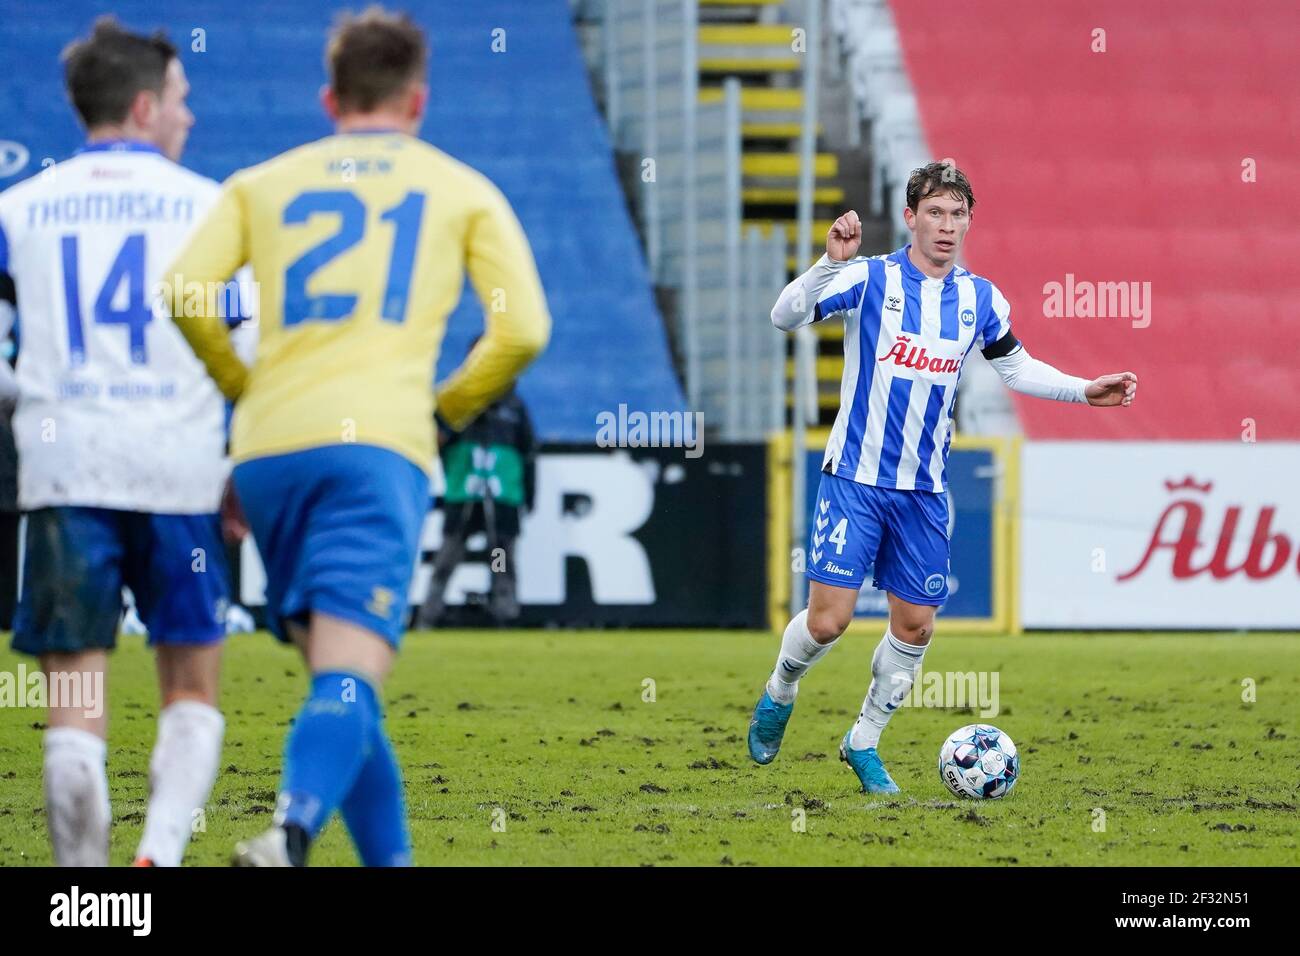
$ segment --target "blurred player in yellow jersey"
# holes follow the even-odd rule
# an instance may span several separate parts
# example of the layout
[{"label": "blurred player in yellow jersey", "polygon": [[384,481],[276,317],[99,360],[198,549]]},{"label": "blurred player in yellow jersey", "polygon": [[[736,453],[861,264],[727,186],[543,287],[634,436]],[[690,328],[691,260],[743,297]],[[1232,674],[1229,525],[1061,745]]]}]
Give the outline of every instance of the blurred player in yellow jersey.
[{"label": "blurred player in yellow jersey", "polygon": [[464,426],[510,384],[549,340],[549,316],[527,240],[506,201],[488,179],[416,138],[428,95],[424,35],[407,17],[373,8],[340,21],[327,44],[330,83],[321,96],[338,132],[232,176],[209,217],[167,274],[177,291],[228,277],[249,262],[261,290],[260,343],[251,371],[239,361],[218,316],[190,316],[179,294],[174,299],[175,322],[225,394],[236,402],[231,441],[234,481],[267,572],[267,620],[277,636],[300,646],[312,675],[311,691],[286,741],[284,773],[272,829],[236,847],[235,862],[242,865],[304,865],[310,844],[338,808],[366,865],[405,865],[411,861],[400,773],[383,728],[379,694],[399,646],[436,452],[432,379],[446,318],[458,302],[467,270],[485,310],[486,331],[463,365],[437,390],[437,413],[453,430]]}]

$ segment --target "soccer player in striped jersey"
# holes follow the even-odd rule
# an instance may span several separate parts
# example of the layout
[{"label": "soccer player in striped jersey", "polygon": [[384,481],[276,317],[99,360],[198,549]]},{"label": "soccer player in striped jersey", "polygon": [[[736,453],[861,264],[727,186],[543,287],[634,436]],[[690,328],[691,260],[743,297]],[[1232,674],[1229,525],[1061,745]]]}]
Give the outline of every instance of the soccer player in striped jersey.
[{"label": "soccer player in striped jersey", "polygon": [[889,624],[872,658],[872,681],[858,717],[841,742],[840,753],[868,793],[899,792],[876,751],[881,733],[910,690],[933,634],[935,612],[948,596],[949,547],[945,465],[949,449],[952,411],[964,358],[977,346],[1010,389],[1037,397],[1102,407],[1130,405],[1136,395],[1137,377],[1129,371],[1087,379],[1072,377],[1030,356],[1011,330],[1009,303],[993,283],[956,265],[976,201],[966,175],[949,164],[932,163],[911,173],[904,217],[914,241],[889,255],[854,259],[861,241],[861,224],[852,210],[837,219],[829,232],[826,255],[784,289],[771,313],[774,326],[786,331],[835,317],[845,321],[841,406],[828,442],[813,517],[807,574],[810,588],[808,607],[789,621],[773,671],[753,713],[748,738],[750,757],[762,765],[776,758],[803,674],[831,648],[851,621],[859,591],[870,568],[874,586],[888,592]]},{"label": "soccer player in striped jersey", "polygon": [[548,341],[550,323],[539,278],[524,233],[504,197],[485,177],[415,137],[427,102],[425,37],[409,18],[371,7],[357,17],[344,16],[328,42],[329,84],[321,96],[337,133],[235,174],[172,270],[183,285],[223,280],[250,262],[261,291],[260,342],[251,371],[240,362],[220,321],[208,315],[175,316],[180,329],[225,394],[236,401],[231,442],[235,484],[266,570],[267,618],[275,636],[299,645],[311,674],[310,690],[287,738],[283,774],[273,828],[235,848],[239,865],[305,865],[308,847],[338,809],[365,865],[406,865],[411,859],[399,768],[384,729],[379,695],[400,643],[435,461],[433,374],[448,315],[459,301],[466,270],[484,307],[486,331],[461,366],[437,391],[437,412],[453,431],[461,429],[510,385]]}]

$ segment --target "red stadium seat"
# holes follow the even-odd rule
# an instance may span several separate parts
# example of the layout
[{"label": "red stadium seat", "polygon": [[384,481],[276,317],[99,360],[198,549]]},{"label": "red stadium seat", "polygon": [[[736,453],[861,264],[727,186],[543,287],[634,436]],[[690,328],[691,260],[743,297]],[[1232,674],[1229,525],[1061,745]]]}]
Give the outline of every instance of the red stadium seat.
[{"label": "red stadium seat", "polygon": [[[1294,357],[1300,353],[1300,307],[1291,305],[1300,246],[1300,161],[1300,87],[1295,83],[1294,36],[1300,29],[1300,6],[1223,4],[1214,0],[1048,4],[1026,0],[968,0],[959,19],[935,18],[927,6],[895,1],[892,6],[928,140],[937,157],[952,156],[971,177],[979,203],[967,249],[968,266],[998,283],[1013,304],[1013,324],[1033,353],[1081,375],[1133,368],[1141,376],[1141,401],[1125,414],[1080,415],[1051,403],[1017,399],[1025,431],[1033,438],[1129,438],[1238,439],[1243,418],[1257,416],[1268,439],[1300,438],[1300,413],[1294,401]],[[1132,282],[1150,290],[1150,324],[1137,317],[1050,317],[1044,314],[1044,285],[1069,276],[1080,282]],[[1092,52],[1093,29],[1106,29],[1106,52]]]}]

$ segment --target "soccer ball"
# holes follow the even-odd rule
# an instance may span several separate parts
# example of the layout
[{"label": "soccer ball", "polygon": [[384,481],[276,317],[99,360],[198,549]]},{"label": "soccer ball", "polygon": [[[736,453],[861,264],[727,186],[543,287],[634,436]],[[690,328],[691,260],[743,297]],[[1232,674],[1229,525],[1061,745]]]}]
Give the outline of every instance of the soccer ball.
[{"label": "soccer ball", "polygon": [[950,735],[941,747],[938,765],[939,775],[948,789],[956,795],[978,799],[996,799],[1006,796],[1013,788],[1020,775],[1020,763],[1016,746],[1009,736],[994,726],[983,724],[972,724],[961,728]]}]

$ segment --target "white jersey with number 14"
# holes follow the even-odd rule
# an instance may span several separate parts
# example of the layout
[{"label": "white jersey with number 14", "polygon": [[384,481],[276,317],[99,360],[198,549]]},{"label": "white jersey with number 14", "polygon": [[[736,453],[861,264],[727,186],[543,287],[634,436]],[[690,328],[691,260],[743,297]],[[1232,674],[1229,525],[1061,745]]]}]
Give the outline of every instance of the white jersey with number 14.
[{"label": "white jersey with number 14", "polygon": [[128,142],[89,148],[0,195],[0,270],[12,276],[16,289],[19,352],[16,372],[19,396],[13,424],[19,453],[19,504],[24,510],[59,505],[89,506],[156,513],[205,513],[217,511],[224,479],[224,406],[217,390],[153,294],[167,278],[160,274],[219,194],[216,183],[178,166],[150,147]]}]

